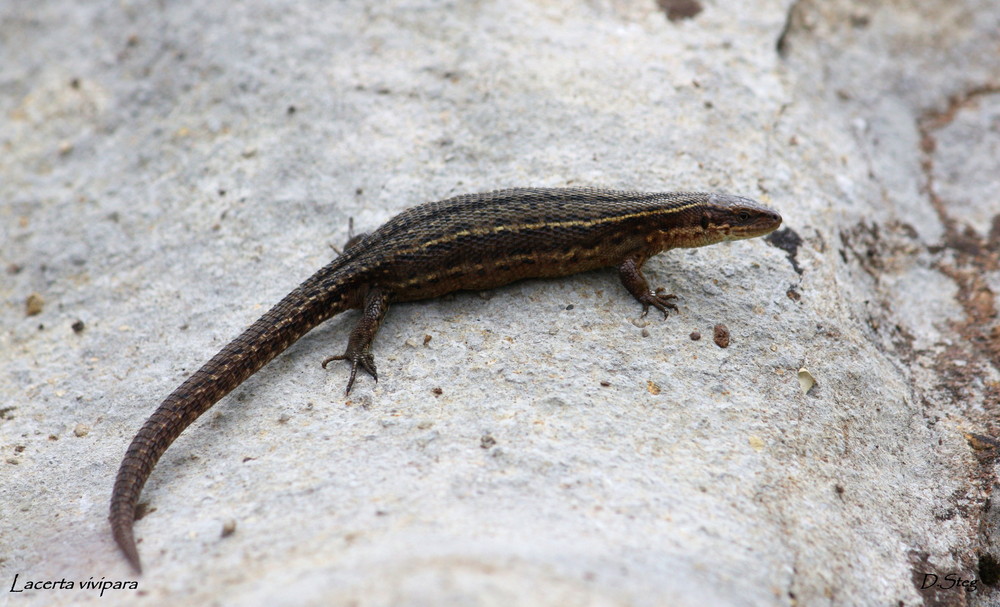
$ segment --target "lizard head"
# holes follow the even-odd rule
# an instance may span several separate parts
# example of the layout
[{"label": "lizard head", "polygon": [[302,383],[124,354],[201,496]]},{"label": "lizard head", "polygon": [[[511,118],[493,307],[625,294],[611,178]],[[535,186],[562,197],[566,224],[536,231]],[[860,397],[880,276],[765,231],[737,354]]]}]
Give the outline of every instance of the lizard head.
[{"label": "lizard head", "polygon": [[690,201],[682,202],[676,212],[665,215],[665,224],[649,235],[648,241],[653,249],[660,250],[700,247],[725,241],[751,238],[765,235],[780,227],[782,219],[779,213],[750,199],[733,195],[696,193],[690,195]]},{"label": "lizard head", "polygon": [[779,213],[751,199],[727,194],[709,194],[705,205],[699,211],[696,231],[703,245],[713,244],[718,242],[763,236],[777,229],[782,224],[782,218]]}]

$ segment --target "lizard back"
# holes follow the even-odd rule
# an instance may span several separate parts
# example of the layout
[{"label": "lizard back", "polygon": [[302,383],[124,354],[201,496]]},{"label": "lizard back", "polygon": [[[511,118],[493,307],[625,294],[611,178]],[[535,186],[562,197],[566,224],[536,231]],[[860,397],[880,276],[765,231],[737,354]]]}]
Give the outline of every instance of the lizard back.
[{"label": "lizard back", "polygon": [[359,266],[371,282],[391,293],[391,301],[409,301],[439,296],[460,289],[491,289],[520,279],[562,276],[615,264],[628,255],[647,249],[649,256],[663,249],[650,241],[651,232],[680,229],[691,222],[685,213],[695,213],[713,193],[647,193],[581,188],[547,189],[520,188],[461,196],[420,205],[399,214],[360,242],[351,261]]}]

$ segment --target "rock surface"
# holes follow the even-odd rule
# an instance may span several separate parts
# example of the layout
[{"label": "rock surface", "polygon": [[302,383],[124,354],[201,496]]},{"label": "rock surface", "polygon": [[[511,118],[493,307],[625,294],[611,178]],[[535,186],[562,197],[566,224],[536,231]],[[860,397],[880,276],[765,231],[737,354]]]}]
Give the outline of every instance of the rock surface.
[{"label": "rock surface", "polygon": [[[1000,11],[988,0],[863,3],[844,0],[783,2],[564,1],[459,2],[349,0],[221,3],[19,2],[0,5],[0,493],[0,605],[148,604],[333,605],[988,605],[1000,602],[994,448],[1000,382],[998,164],[1000,145]],[[350,230],[371,230],[407,206],[455,194],[520,185],[728,191],[758,198],[782,210],[786,230],[772,238],[660,255],[646,265],[650,280],[680,295],[680,314],[643,319],[611,270],[393,307],[374,348],[382,380],[361,379],[350,399],[342,398],[347,368],[320,369],[319,360],[342,349],[354,317],[345,314],[313,332],[207,413],[164,456],[142,495],[151,512],[135,526],[147,571],[135,577],[111,540],[105,516],[113,478],[127,443],[158,402],[194,369],[331,256]],[[89,580],[139,583],[136,590],[79,588]],[[26,582],[76,581],[77,588],[26,590]],[[721,349],[709,337],[720,322],[730,330],[730,347]],[[817,383],[805,394],[798,378],[803,367]]]}]

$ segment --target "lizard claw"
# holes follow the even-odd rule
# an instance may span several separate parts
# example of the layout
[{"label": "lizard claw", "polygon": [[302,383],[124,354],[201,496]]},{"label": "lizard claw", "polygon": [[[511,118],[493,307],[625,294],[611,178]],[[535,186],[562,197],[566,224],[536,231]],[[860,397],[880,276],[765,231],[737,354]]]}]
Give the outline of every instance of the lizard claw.
[{"label": "lizard claw", "polygon": [[377,383],[378,380],[376,367],[373,356],[370,352],[354,352],[348,351],[343,354],[329,357],[322,361],[321,365],[325,370],[329,362],[340,360],[347,360],[351,362],[352,366],[350,375],[345,392],[345,396],[349,394],[353,386],[359,366],[372,376]]},{"label": "lizard claw", "polygon": [[646,317],[650,306],[655,307],[663,313],[665,319],[668,317],[667,309],[678,311],[677,306],[670,301],[677,298],[676,294],[663,294],[665,288],[659,287],[654,291],[649,291],[639,300],[643,305],[643,311],[640,317]]}]

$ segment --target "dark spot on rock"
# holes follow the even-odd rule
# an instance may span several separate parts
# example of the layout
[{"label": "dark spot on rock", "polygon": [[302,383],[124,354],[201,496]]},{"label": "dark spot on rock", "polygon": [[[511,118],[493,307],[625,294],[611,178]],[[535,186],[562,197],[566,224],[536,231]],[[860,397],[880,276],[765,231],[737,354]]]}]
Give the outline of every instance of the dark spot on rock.
[{"label": "dark spot on rock", "polygon": [[[796,258],[798,249],[802,244],[804,240],[794,231],[790,227],[775,231],[763,239],[770,244],[786,252],[788,258],[796,272],[801,275],[804,272],[797,262]],[[842,250],[841,255],[846,260],[846,256]]]},{"label": "dark spot on rock", "polygon": [[713,338],[715,343],[721,348],[727,348],[730,344],[730,333],[728,327],[725,325],[720,323],[715,325],[713,329]]},{"label": "dark spot on rock", "polygon": [[660,10],[664,12],[670,21],[677,21],[685,19],[689,19],[700,13],[703,9],[702,5],[696,0],[657,0],[657,4]]}]

